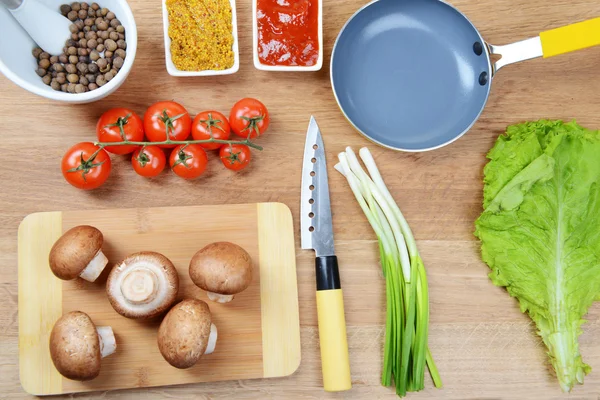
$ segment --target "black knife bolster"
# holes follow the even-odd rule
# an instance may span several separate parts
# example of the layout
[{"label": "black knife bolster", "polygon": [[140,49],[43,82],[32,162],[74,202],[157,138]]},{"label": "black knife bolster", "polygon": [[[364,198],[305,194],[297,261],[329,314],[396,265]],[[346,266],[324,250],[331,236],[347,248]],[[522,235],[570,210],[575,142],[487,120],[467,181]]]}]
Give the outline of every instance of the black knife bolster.
[{"label": "black knife bolster", "polygon": [[317,290],[328,290],[339,289],[341,288],[337,257],[335,256],[327,256],[317,257],[315,262],[316,270],[316,276]]}]

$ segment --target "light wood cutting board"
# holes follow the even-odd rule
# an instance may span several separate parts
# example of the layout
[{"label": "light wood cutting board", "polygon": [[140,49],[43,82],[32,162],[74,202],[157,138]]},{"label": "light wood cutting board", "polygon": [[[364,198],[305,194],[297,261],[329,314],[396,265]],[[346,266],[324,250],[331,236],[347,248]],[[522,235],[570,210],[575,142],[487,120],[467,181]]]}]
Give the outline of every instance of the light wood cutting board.
[{"label": "light wood cutting board", "polygon": [[[31,394],[41,395],[229,380],[288,376],[296,370],[300,362],[300,340],[298,298],[292,216],[288,207],[280,203],[262,203],[238,205],[120,209],[92,211],[47,212],[28,215],[21,223],[18,236],[19,270],[19,345],[20,377],[23,388]],[[157,251],[167,256],[178,269],[180,280],[179,298],[196,297],[208,302],[219,334],[215,353],[203,357],[192,369],[180,370],[170,366],[162,357],[156,345],[156,333],[161,320],[143,322],[124,318],[114,311],[107,299],[104,285],[110,268],[130,253],[146,250]],[[54,323],[62,314],[74,310],[87,312],[96,325],[112,325],[117,341],[117,352],[103,360],[100,376],[90,382],[78,382],[63,378],[53,366],[48,349],[48,339]],[[245,248],[254,260],[255,272],[253,282],[249,288],[236,296],[231,303],[223,305],[208,301],[204,292],[191,283],[188,273],[189,261],[195,252],[212,241],[233,241]],[[55,241],[69,228],[88,223],[104,233],[103,250],[111,262],[97,282],[91,283],[82,280],[62,281],[53,275],[48,265],[48,254]]]}]

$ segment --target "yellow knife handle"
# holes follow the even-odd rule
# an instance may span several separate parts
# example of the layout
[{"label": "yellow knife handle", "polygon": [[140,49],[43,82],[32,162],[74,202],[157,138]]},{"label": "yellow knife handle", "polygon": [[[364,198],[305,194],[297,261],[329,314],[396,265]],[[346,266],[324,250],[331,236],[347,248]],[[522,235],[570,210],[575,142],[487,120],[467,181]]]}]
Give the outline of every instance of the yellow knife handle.
[{"label": "yellow knife handle", "polygon": [[542,45],[543,58],[545,58],[599,45],[600,45],[600,17],[550,30],[540,33],[540,37]]},{"label": "yellow knife handle", "polygon": [[344,391],[352,388],[348,348],[343,296],[340,283],[336,256],[328,256],[326,257],[318,257],[316,261],[317,281],[317,290],[316,294],[320,347],[324,390],[329,392]]},{"label": "yellow knife handle", "polygon": [[348,349],[342,289],[336,289],[334,290],[325,290],[317,291],[317,301],[319,333],[322,367],[323,383],[325,391],[331,392],[348,390],[352,388],[351,380]]}]

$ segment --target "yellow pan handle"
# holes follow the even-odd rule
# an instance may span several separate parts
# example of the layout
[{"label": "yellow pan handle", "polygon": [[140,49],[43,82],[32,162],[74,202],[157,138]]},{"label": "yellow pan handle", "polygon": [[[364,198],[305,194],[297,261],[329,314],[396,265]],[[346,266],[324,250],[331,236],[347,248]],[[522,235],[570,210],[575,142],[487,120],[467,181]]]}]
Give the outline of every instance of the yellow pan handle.
[{"label": "yellow pan handle", "polygon": [[317,297],[318,321],[321,355],[324,390],[329,392],[342,391],[348,390],[352,388],[349,360],[343,298],[341,289],[334,289],[330,290],[317,290]]},{"label": "yellow pan handle", "polygon": [[599,45],[600,45],[600,17],[543,32],[540,35],[542,45],[543,57],[545,58]]}]

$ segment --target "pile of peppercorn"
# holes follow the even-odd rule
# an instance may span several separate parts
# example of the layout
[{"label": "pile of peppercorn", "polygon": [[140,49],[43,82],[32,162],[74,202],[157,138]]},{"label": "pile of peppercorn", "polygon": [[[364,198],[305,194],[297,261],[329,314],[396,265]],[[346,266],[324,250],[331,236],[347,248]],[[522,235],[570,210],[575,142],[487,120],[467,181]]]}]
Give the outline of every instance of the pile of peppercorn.
[{"label": "pile of peppercorn", "polygon": [[93,90],[103,86],[114,78],[122,67],[126,56],[127,43],[125,37],[125,29],[114,13],[106,8],[102,8],[96,3],[76,2],[69,5],[65,4],[60,7],[60,12],[74,23],[70,26],[71,36],[66,42],[63,53],[57,56],[52,56],[38,47],[33,50],[33,54],[38,61],[37,73],[45,84],[51,86],[54,90],[72,93],[82,93]]}]

